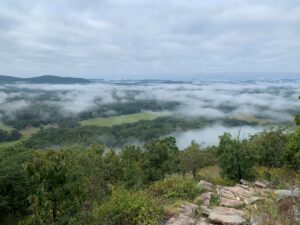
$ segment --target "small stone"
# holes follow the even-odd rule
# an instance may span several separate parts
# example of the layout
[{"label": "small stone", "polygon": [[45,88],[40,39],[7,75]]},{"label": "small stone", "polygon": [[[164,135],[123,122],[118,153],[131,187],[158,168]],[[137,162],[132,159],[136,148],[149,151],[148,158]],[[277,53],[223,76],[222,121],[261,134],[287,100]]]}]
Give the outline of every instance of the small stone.
[{"label": "small stone", "polygon": [[198,207],[198,206],[192,203],[186,203],[188,204],[184,204],[180,206],[180,210],[181,214],[188,216],[194,217],[196,215],[196,211]]},{"label": "small stone", "polygon": [[267,185],[261,182],[257,181],[253,184],[257,187],[260,188],[267,188]]},{"label": "small stone", "polygon": [[199,187],[205,190],[212,191],[214,190],[214,185],[206,181],[202,180],[198,183],[198,185]]},{"label": "small stone", "polygon": [[249,182],[243,179],[241,179],[240,182],[240,184],[244,185],[248,185],[249,183]]}]

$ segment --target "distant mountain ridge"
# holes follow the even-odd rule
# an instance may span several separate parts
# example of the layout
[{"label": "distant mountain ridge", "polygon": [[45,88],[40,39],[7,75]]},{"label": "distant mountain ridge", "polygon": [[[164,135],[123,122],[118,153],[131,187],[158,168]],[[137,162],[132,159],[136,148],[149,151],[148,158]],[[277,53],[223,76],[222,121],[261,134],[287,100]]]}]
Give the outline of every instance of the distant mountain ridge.
[{"label": "distant mountain ridge", "polygon": [[87,79],[70,77],[63,77],[51,75],[46,75],[28,78],[23,78],[11,76],[0,75],[0,84],[10,84],[21,83],[40,84],[70,84],[80,83],[82,84],[87,83],[91,83],[93,82]]}]

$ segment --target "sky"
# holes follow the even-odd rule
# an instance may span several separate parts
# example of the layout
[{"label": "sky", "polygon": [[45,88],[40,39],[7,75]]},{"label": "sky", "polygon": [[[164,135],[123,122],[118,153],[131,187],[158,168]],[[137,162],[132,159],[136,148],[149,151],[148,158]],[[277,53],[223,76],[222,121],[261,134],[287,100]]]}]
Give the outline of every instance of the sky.
[{"label": "sky", "polygon": [[226,77],[232,74],[239,76],[254,76],[258,74],[266,77],[289,76],[300,77],[300,0],[294,0],[111,0],[0,0],[0,74],[27,77],[47,74],[88,78],[120,79],[125,78],[174,78],[193,77],[198,78],[216,75]]}]

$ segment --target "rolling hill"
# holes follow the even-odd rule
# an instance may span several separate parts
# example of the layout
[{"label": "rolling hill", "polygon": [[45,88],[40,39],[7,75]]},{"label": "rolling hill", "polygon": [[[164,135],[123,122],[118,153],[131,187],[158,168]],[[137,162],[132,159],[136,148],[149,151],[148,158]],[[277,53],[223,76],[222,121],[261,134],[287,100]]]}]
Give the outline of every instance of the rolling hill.
[{"label": "rolling hill", "polygon": [[22,83],[41,84],[72,84],[79,83],[83,84],[86,83],[91,83],[91,81],[87,79],[79,78],[67,77],[63,77],[51,75],[45,75],[36,77],[28,78],[23,78],[10,76],[0,75],[0,84],[9,84]]}]

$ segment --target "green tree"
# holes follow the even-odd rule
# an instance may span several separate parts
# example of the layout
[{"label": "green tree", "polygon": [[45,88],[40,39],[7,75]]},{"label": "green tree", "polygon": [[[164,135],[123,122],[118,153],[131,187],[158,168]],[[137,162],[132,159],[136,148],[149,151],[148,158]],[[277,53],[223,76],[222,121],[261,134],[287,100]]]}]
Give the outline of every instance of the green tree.
[{"label": "green tree", "polygon": [[122,169],[123,170],[124,180],[126,187],[130,188],[135,187],[140,187],[143,185],[144,181],[144,176],[145,178],[144,172],[142,168],[141,161],[142,151],[139,147],[132,145],[126,145],[121,151],[120,153],[120,157]]},{"label": "green tree", "polygon": [[164,178],[166,174],[170,174],[178,171],[179,167],[178,166],[179,162],[178,158],[179,152],[178,148],[176,145],[176,139],[173,137],[168,137],[161,140],[156,140],[145,144],[145,151],[143,157],[143,168],[145,172],[146,178],[148,182],[159,180]]},{"label": "green tree", "polygon": [[29,203],[27,200],[28,196],[35,191],[35,185],[31,184],[22,166],[26,162],[30,162],[34,155],[32,151],[23,148],[18,145],[14,147],[0,148],[0,220],[4,224],[15,224],[26,215],[28,214]]},{"label": "green tree", "polygon": [[255,153],[256,160],[259,165],[270,167],[280,167],[283,165],[284,161],[284,154],[285,148],[287,141],[287,134],[285,133],[285,129],[279,128],[267,130],[264,131],[256,134],[251,137],[249,143],[251,146],[252,152]]},{"label": "green tree", "polygon": [[105,171],[105,178],[109,183],[113,184],[117,184],[123,177],[123,171],[122,171],[120,158],[113,149],[111,149],[104,155],[103,159]]},{"label": "green tree", "polygon": [[74,224],[76,220],[77,214],[81,207],[84,197],[84,181],[79,179],[78,171],[76,168],[75,170],[76,164],[73,159],[70,151],[63,150],[59,151],[48,151],[45,156],[37,156],[29,163],[25,167],[28,177],[37,187],[36,191],[29,197],[31,215],[21,223],[26,225],[33,224]]},{"label": "green tree", "polygon": [[250,151],[247,141],[240,141],[237,137],[236,139],[232,138],[231,134],[225,132],[224,135],[220,136],[220,140],[218,148],[218,155],[219,165],[222,171],[222,175],[227,178],[231,180],[238,181],[241,179],[253,179],[254,175],[253,167],[254,165],[254,159]]},{"label": "green tree", "polygon": [[202,149],[201,150],[201,146],[193,141],[190,146],[189,146],[181,152],[180,153],[180,168],[182,171],[184,176],[186,171],[191,171],[193,175],[193,179],[194,177],[195,179],[197,170],[204,167],[208,165],[211,160],[211,155],[206,151]]},{"label": "green tree", "polygon": [[300,169],[300,127],[298,127],[289,135],[287,145],[285,151],[284,157],[284,161],[287,167],[291,168],[295,170],[296,170]]}]

